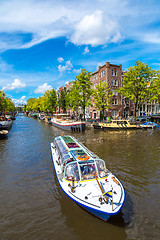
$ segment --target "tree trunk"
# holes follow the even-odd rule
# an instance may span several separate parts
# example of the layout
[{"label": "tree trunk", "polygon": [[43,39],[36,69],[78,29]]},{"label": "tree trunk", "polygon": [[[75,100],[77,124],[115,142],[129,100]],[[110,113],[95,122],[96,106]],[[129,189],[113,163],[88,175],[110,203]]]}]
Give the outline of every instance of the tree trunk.
[{"label": "tree trunk", "polygon": [[84,120],[85,122],[85,105],[83,108]]}]

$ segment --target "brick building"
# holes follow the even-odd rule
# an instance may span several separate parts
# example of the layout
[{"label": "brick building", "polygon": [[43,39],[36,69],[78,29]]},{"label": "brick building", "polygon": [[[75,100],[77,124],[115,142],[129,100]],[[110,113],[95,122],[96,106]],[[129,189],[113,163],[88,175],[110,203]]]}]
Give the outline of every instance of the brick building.
[{"label": "brick building", "polygon": [[[110,109],[105,111],[105,116],[111,116],[113,117],[122,116],[122,96],[117,91],[122,85],[122,77],[123,73],[122,69],[122,65],[117,65],[111,64],[108,62],[106,62],[106,64],[102,66],[99,66],[98,70],[92,73],[91,76],[91,81],[93,85],[93,89],[94,88],[99,84],[99,81],[106,82],[108,86],[112,91],[113,95],[112,98],[112,102],[110,105]],[[89,107],[89,114],[91,118],[99,118],[100,116],[100,111],[98,111],[94,105],[94,101],[92,99],[92,107]]]},{"label": "brick building", "polygon": [[[98,85],[100,81],[105,82],[106,82],[108,86],[112,91],[113,95],[112,97],[112,101],[110,105],[110,109],[106,109],[105,114],[105,116],[112,116],[113,118],[120,117],[125,117],[132,116],[134,113],[134,106],[133,102],[129,99],[124,97],[120,94],[118,93],[118,89],[123,86],[122,85],[123,79],[123,75],[124,71],[122,69],[122,65],[115,65],[108,62],[106,62],[106,64],[98,67],[98,70],[92,73],[90,79],[92,84],[92,88],[95,88],[97,84]],[[94,104],[93,98],[91,99],[92,105],[93,106],[89,106],[86,110],[86,118],[90,117],[93,118],[99,118],[100,116],[100,111],[97,110],[95,105]],[[73,83],[74,82],[67,82],[65,85],[66,89],[68,90],[72,87]],[[58,91],[58,97],[60,97],[61,91],[64,87],[60,87]],[[73,111],[72,110],[68,108],[67,111],[68,114],[73,115]],[[63,113],[63,111],[61,108],[57,110],[59,113]],[[80,106],[79,109],[79,113],[82,113],[82,110]]]}]

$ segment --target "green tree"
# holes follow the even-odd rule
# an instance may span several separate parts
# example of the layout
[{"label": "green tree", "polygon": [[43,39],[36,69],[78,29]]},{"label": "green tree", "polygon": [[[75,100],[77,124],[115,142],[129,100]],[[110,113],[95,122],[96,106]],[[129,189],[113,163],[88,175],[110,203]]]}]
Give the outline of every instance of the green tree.
[{"label": "green tree", "polygon": [[31,111],[34,110],[34,104],[36,100],[36,98],[29,98],[27,101],[27,108],[26,106],[27,111]]},{"label": "green tree", "polygon": [[73,110],[74,114],[74,115],[77,119],[78,115],[78,108],[80,104],[80,98],[81,100],[79,86],[77,82],[78,81],[73,81],[73,84],[68,93],[67,100],[68,106]]},{"label": "green tree", "polygon": [[160,71],[154,71],[154,75],[150,82],[149,91],[150,95],[149,96],[149,101],[151,102],[155,101],[159,103],[160,103]]},{"label": "green tree", "polygon": [[16,109],[14,104],[10,98],[6,97],[6,94],[2,91],[0,91],[0,112],[4,114],[5,116],[5,112],[13,113]]},{"label": "green tree", "polygon": [[1,113],[4,112],[5,107],[4,103],[5,104],[4,100],[5,98],[5,93],[2,91],[0,91],[0,111]]},{"label": "green tree", "polygon": [[39,98],[39,102],[41,102],[39,104],[40,112],[47,112],[47,106],[46,101],[47,103],[47,97],[45,96],[43,96]]},{"label": "green tree", "polygon": [[16,109],[14,104],[10,98],[6,97],[5,100],[5,111],[11,113],[13,113]]},{"label": "green tree", "polygon": [[144,64],[143,62],[137,61],[135,66],[134,67],[130,67],[126,73],[124,73],[123,84],[123,86],[119,89],[119,93],[120,93],[124,96],[131,99],[134,102],[135,106],[135,116],[136,118],[136,114],[139,108],[147,99],[149,95],[149,90],[147,86],[151,79],[154,74],[154,71],[147,65],[149,64]]},{"label": "green tree", "polygon": [[60,92],[60,96],[58,102],[59,107],[62,108],[64,113],[66,113],[66,110],[68,106],[68,101],[67,96],[68,98],[68,92],[65,86]]},{"label": "green tree", "polygon": [[51,112],[56,111],[57,105],[57,95],[55,90],[54,89],[54,88],[51,90],[46,91],[44,95],[45,99],[45,110],[46,108],[48,112]]},{"label": "green tree", "polygon": [[108,87],[107,83],[105,82],[100,81],[99,83],[93,91],[93,98],[96,108],[102,112],[102,117],[104,120],[104,113],[106,109],[109,109],[111,101],[112,93],[112,92]]},{"label": "green tree", "polygon": [[80,74],[77,77],[76,75],[76,79],[75,81],[78,87],[79,91],[80,101],[80,105],[83,109],[84,121],[85,119],[85,111],[86,105],[87,107],[90,103],[90,99],[92,92],[91,86],[92,84],[90,80],[90,72],[86,71],[86,69],[82,69]]}]

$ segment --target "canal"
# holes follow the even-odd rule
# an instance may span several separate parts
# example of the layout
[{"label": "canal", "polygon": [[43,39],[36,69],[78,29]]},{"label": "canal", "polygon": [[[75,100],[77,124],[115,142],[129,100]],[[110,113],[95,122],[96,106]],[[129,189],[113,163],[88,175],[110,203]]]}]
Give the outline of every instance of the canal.
[{"label": "canal", "polygon": [[123,131],[101,131],[92,129],[87,130],[83,133],[72,133],[64,132],[64,134],[71,134],[83,143],[100,157],[104,159],[109,170],[119,178],[125,187],[126,195],[126,200],[121,213],[107,222],[104,222],[86,212],[74,203],[63,193],[58,184],[53,167],[50,149],[50,143],[55,136],[63,133],[63,131],[52,126],[31,118],[20,115],[14,122],[7,139],[0,140],[0,240],[65,240],[93,240],[106,239],[113,240],[156,239],[160,239],[160,143],[160,129],[147,131],[143,130]]}]

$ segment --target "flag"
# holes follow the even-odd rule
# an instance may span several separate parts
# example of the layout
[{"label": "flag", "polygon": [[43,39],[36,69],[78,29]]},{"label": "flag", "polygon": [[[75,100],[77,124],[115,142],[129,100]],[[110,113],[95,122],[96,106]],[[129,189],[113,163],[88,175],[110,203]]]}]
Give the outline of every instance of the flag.
[{"label": "flag", "polygon": [[112,198],[112,190],[109,191],[104,193],[102,194]]}]

